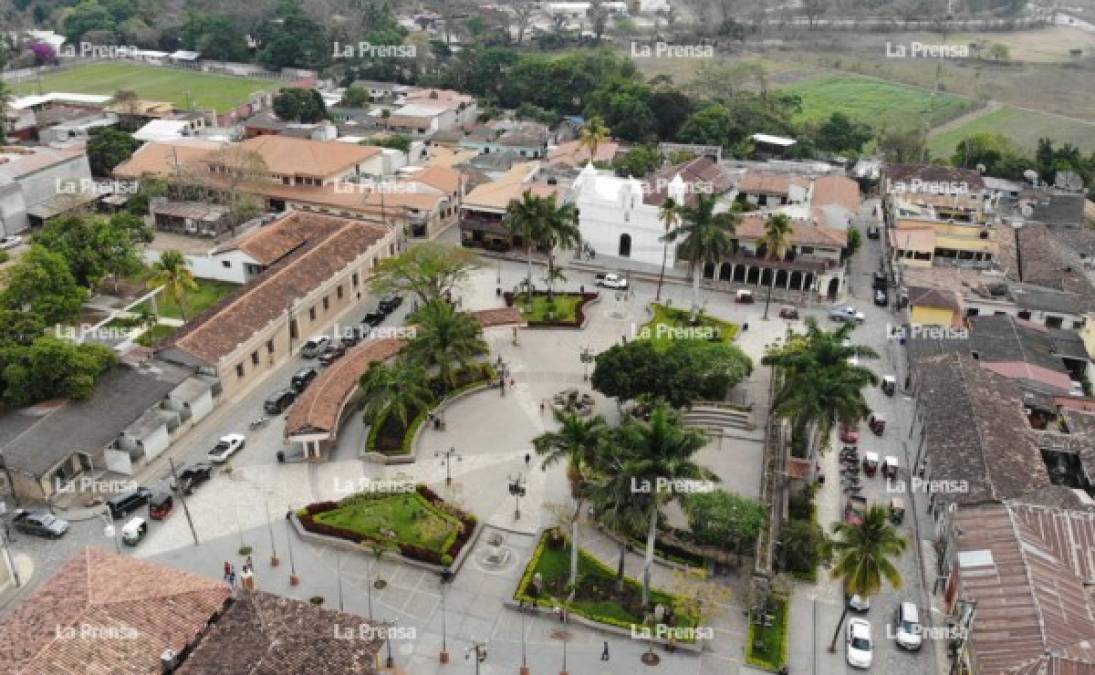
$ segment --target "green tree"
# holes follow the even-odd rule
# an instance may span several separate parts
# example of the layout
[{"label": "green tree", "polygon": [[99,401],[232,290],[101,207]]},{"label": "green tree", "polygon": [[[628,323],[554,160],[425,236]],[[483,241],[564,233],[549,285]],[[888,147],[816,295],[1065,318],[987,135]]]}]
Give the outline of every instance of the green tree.
[{"label": "green tree", "polygon": [[662,157],[655,147],[645,146],[638,146],[627,152],[613,159],[613,167],[617,175],[641,178],[646,176],[655,171],[662,164]]},{"label": "green tree", "polygon": [[831,114],[829,118],[822,123],[815,134],[815,144],[818,149],[837,153],[850,151],[858,153],[864,144],[873,138],[873,131],[869,126],[850,119],[845,113],[837,111]]},{"label": "green tree", "polygon": [[316,69],[323,69],[329,64],[331,55],[331,41],[325,28],[310,17],[303,10],[294,0],[281,0],[273,16],[261,25],[258,32],[259,41],[261,45],[258,55],[258,61],[268,68],[279,70],[288,67]]},{"label": "green tree", "polygon": [[402,134],[396,134],[388,136],[375,136],[367,139],[362,143],[366,145],[382,147],[400,150],[400,152],[409,153],[413,140],[409,136]]},{"label": "green tree", "polygon": [[766,509],[757,502],[723,490],[692,494],[683,504],[688,517],[690,529],[700,543],[730,549],[740,554],[748,544],[755,542],[767,518]]},{"label": "green tree", "polygon": [[102,177],[109,176],[115,167],[130,158],[135,151],[140,147],[141,143],[130,134],[120,130],[108,127],[104,127],[92,131],[87,142],[87,152],[89,165],[93,175]]},{"label": "green tree", "polygon": [[16,311],[30,311],[38,315],[48,325],[69,323],[79,316],[80,308],[86,297],[86,290],[78,285],[64,257],[35,243],[20,259],[17,263],[3,272],[3,280],[7,287],[0,294],[0,302],[5,308]]},{"label": "green tree", "polygon": [[433,402],[434,397],[429,385],[429,377],[424,366],[408,358],[402,357],[391,365],[375,361],[361,378],[360,385],[363,403],[363,417],[367,424],[380,424],[393,414],[405,430],[408,426],[411,420]]},{"label": "green tree", "polygon": [[62,22],[62,30],[69,43],[77,43],[88,33],[94,31],[104,31],[112,33],[116,27],[115,19],[108,9],[95,0],[83,0],[64,15]]},{"label": "green tree", "polygon": [[204,59],[239,62],[249,60],[249,54],[246,33],[228,18],[223,16],[196,11],[189,14],[181,32],[181,38],[184,45],[189,49],[200,52]]},{"label": "green tree", "polygon": [[457,374],[472,362],[475,357],[489,350],[482,338],[482,329],[479,323],[469,315],[458,311],[449,303],[442,300],[434,300],[419,308],[414,315],[415,335],[405,348],[407,354],[427,367],[437,367],[443,389],[448,390],[458,385]]},{"label": "green tree", "polygon": [[576,586],[578,569],[578,527],[585,490],[585,476],[597,462],[597,454],[607,429],[603,417],[599,416],[585,419],[573,413],[554,411],[554,417],[560,426],[557,431],[544,433],[533,439],[533,445],[537,454],[543,457],[542,466],[544,470],[557,462],[566,460],[575,477],[572,484],[576,501],[574,513],[571,520],[571,565],[569,582],[572,588]]},{"label": "green tree", "polygon": [[714,195],[698,195],[695,204],[684,207],[681,211],[681,224],[664,235],[669,242],[676,242],[680,240],[677,256],[688,260],[693,279],[693,292],[691,317],[694,322],[700,311],[700,279],[705,264],[716,264],[735,249],[734,238],[739,216],[731,211],[715,214],[714,209],[717,203]]},{"label": "green tree", "polygon": [[478,256],[463,248],[449,246],[435,242],[423,242],[396,256],[387,258],[380,262],[375,275],[370,283],[371,291],[380,295],[395,293],[412,293],[424,306],[444,297],[459,284],[467,280],[471,272],[482,267]]},{"label": "green tree", "polygon": [[358,108],[363,108],[369,103],[370,99],[369,93],[367,89],[361,87],[349,86],[344,93],[340,105]]},{"label": "green tree", "polygon": [[[763,255],[766,260],[773,261],[780,261],[784,259],[790,246],[789,240],[792,229],[791,220],[786,214],[779,213],[768,216],[765,223],[765,232],[758,242],[758,247],[763,249]],[[773,288],[775,284],[775,275],[773,270],[767,290],[763,319],[767,320]]]},{"label": "green tree", "polygon": [[589,161],[592,163],[596,158],[597,152],[600,146],[608,140],[610,136],[610,132],[609,128],[605,126],[604,120],[598,116],[592,116],[582,126],[579,131],[579,147],[584,148],[589,151]]},{"label": "green tree", "polygon": [[542,198],[543,226],[533,231],[536,238],[536,246],[547,253],[547,286],[549,299],[554,297],[554,281],[563,277],[556,267],[556,250],[560,248],[567,249],[577,247],[581,237],[578,225],[578,210],[572,203],[557,204],[555,194]]},{"label": "green tree", "polygon": [[47,328],[41,316],[29,311],[6,309],[0,309],[0,349],[16,345],[27,346],[44,333]]},{"label": "green tree", "polygon": [[587,117],[600,119],[621,139],[637,142],[649,140],[655,135],[655,116],[650,106],[650,90],[641,83],[625,79],[618,79],[606,83],[590,94],[584,113]]},{"label": "green tree", "polygon": [[862,247],[862,235],[859,229],[854,226],[849,226],[847,232],[847,252],[848,258],[852,256]]},{"label": "green tree", "polygon": [[273,109],[279,118],[288,122],[315,123],[327,118],[326,106],[320,93],[316,89],[284,88],[273,99]]},{"label": "green tree", "polygon": [[927,161],[929,157],[926,142],[926,133],[920,129],[910,129],[906,130],[882,130],[877,138],[878,149],[889,163],[918,163]]},{"label": "green tree", "polygon": [[180,251],[171,249],[162,252],[159,259],[151,265],[151,274],[147,283],[149,288],[161,288],[179,305],[183,320],[186,321],[186,297],[188,293],[197,290],[198,286],[189,267],[188,261]]},{"label": "green tree", "polygon": [[806,574],[814,574],[819,565],[827,564],[829,541],[823,529],[813,520],[792,519],[784,527],[781,533],[782,549],[787,568],[791,571]]},{"label": "green tree", "polygon": [[596,518],[599,523],[619,535],[619,544],[616,575],[617,592],[622,592],[624,588],[626,555],[631,538],[641,536],[646,524],[646,519],[635,503],[635,493],[630,476],[625,473],[626,469],[623,457],[616,453],[610,444],[605,443],[605,451],[597,455],[597,470],[593,478],[586,482],[586,492]]},{"label": "green tree", "polygon": [[14,353],[8,349],[1,377],[4,385],[3,399],[11,405],[25,405],[47,399],[60,397],[75,400],[86,400],[92,395],[97,380],[108,368],[117,363],[117,358],[112,350],[102,345],[91,343],[77,345],[70,341],[49,335],[43,335],[33,341],[29,347],[18,348]]},{"label": "green tree", "polygon": [[520,237],[525,248],[527,259],[527,268],[526,285],[528,296],[528,302],[532,303],[533,277],[532,251],[536,243],[544,239],[543,231],[546,220],[546,208],[545,201],[530,190],[525,190],[520,201],[514,200],[508,204],[504,218],[503,223],[514,237]]},{"label": "green tree", "polygon": [[136,245],[151,238],[146,225],[129,214],[119,213],[110,218],[94,215],[70,214],[51,219],[35,237],[35,243],[64,256],[78,284],[87,288],[95,288],[103,278],[109,274],[114,275],[117,286],[117,277],[135,273],[141,266]]},{"label": "green tree", "polygon": [[685,480],[719,480],[714,474],[693,461],[693,456],[705,446],[707,438],[701,430],[684,427],[679,415],[663,405],[656,405],[651,412],[649,422],[631,418],[614,429],[611,442],[623,457],[623,475],[629,476],[637,488],[634,498],[634,506],[648,521],[643,577],[642,606],[647,606],[649,597],[651,568],[653,563],[658,520],[662,511],[669,503],[682,501],[683,494],[663,487]]},{"label": "green tree", "polygon": [[605,395],[625,401],[643,398],[661,399],[676,407],[686,407],[696,400],[721,400],[727,391],[748,376],[752,369],[752,363],[747,355],[734,345],[698,339],[673,340],[661,350],[649,339],[637,339],[622,345],[616,345],[597,355],[591,381],[593,388]]},{"label": "green tree", "polygon": [[[889,522],[886,508],[876,503],[868,509],[861,524],[857,525],[846,522],[836,523],[833,528],[835,536],[831,544],[836,560],[830,573],[832,578],[841,580],[844,592],[849,595],[857,594],[867,599],[881,591],[883,580],[896,590],[902,586],[902,576],[893,562],[907,549],[907,542]],[[829,649],[833,652],[848,610],[848,605],[844,602],[844,608]]]}]

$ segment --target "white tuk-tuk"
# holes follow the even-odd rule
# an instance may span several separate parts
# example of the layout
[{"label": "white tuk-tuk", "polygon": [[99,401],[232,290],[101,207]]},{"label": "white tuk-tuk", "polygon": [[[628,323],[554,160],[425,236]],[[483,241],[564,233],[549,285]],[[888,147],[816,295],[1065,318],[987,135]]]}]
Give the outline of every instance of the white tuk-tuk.
[{"label": "white tuk-tuk", "polygon": [[121,530],[122,539],[124,543],[130,546],[136,546],[143,538],[147,534],[148,528],[148,524],[143,518],[135,517],[126,523]]}]

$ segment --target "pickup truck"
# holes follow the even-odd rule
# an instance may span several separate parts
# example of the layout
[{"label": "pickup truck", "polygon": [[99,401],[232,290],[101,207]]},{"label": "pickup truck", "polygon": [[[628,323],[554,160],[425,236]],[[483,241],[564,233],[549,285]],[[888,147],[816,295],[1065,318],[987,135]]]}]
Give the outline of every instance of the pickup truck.
[{"label": "pickup truck", "polygon": [[596,275],[596,285],[610,289],[621,290],[627,290],[628,286],[628,281],[626,277],[616,273],[603,273]]}]

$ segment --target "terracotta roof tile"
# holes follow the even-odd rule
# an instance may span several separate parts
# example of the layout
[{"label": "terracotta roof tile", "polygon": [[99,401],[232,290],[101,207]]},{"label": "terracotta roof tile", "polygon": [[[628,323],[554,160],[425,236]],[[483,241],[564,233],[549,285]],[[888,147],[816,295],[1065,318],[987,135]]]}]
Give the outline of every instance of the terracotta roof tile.
[{"label": "terracotta roof tile", "polygon": [[[803,246],[818,246],[836,248],[843,248],[847,246],[847,231],[793,219],[791,219],[791,229],[788,239],[793,244]],[[745,214],[737,227],[736,234],[737,238],[752,241],[758,240],[765,235],[765,223],[769,214]]]},{"label": "terracotta roof tile", "polygon": [[280,135],[263,135],[246,140],[239,146],[243,151],[253,152],[262,157],[268,170],[276,174],[291,175],[301,175],[322,178],[326,178],[343,172],[355,165],[365,161],[380,153],[380,148],[346,143],[316,141]]}]

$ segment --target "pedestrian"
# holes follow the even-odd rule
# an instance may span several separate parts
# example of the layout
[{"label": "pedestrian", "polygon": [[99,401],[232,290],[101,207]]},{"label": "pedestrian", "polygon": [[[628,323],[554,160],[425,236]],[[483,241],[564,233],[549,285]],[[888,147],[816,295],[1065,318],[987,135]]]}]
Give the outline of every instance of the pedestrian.
[{"label": "pedestrian", "polygon": [[228,561],[224,561],[224,577],[227,582],[231,573],[231,565]]},{"label": "pedestrian", "polygon": [[512,378],[510,380],[510,385],[511,387],[515,386],[515,380],[516,379]]},{"label": "pedestrian", "polygon": [[540,411],[542,415],[545,411],[546,407],[545,401],[542,399],[540,403]]},{"label": "pedestrian", "polygon": [[530,453],[525,453],[524,457],[526,466],[527,468],[530,464],[531,457]]},{"label": "pedestrian", "polygon": [[742,325],[742,332],[744,332],[748,330],[749,324],[746,322],[745,321]]},{"label": "pedestrian", "polygon": [[603,650],[601,656],[601,661],[610,661],[609,652],[609,646],[607,641],[603,641]]},{"label": "pedestrian", "polygon": [[248,555],[246,559],[245,566],[245,570],[249,571],[253,570],[253,565],[252,556]]}]

